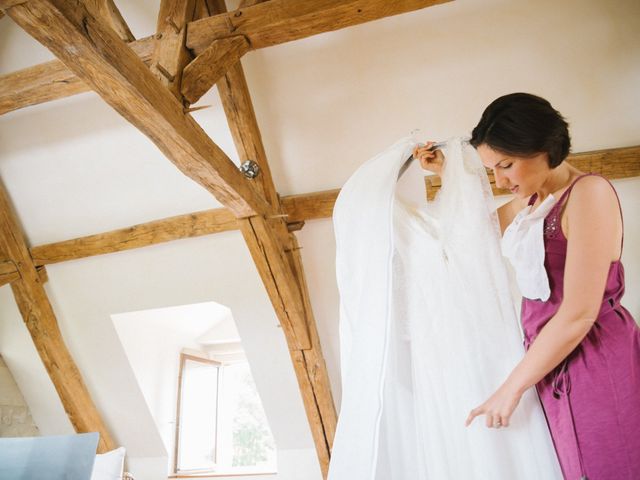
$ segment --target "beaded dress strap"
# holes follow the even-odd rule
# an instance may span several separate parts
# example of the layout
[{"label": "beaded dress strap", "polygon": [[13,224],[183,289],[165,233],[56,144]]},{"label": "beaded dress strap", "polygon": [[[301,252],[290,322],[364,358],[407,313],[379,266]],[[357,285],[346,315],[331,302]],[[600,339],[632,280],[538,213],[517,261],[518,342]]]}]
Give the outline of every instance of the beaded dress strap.
[{"label": "beaded dress strap", "polygon": [[[588,176],[597,176],[606,180],[613,190],[617,200],[621,218],[623,232],[622,233],[620,256],[621,256],[624,243],[624,222],[620,200],[616,190],[608,179],[597,173],[586,173],[576,178],[561,196],[554,206],[550,210],[545,218],[545,236],[550,237],[555,237],[560,229],[559,221],[560,217],[559,213],[568,198],[571,191],[577,182],[581,179]],[[537,194],[533,194],[529,201],[530,206],[534,203],[537,198]]]},{"label": "beaded dress strap", "polygon": [[[577,181],[584,177],[593,175],[598,176],[602,176],[595,173],[587,173],[582,175],[575,179],[563,193],[559,199],[550,211],[548,215],[553,211],[563,204],[572,189]],[[532,206],[538,198],[537,192],[531,195],[531,196],[528,202],[528,206]]]},{"label": "beaded dress strap", "polygon": [[560,218],[560,214],[573,188],[578,181],[586,176],[597,175],[593,173],[586,173],[576,178],[563,193],[558,200],[545,217],[544,234],[546,238],[555,238],[561,233],[564,238],[564,235],[561,230]]}]

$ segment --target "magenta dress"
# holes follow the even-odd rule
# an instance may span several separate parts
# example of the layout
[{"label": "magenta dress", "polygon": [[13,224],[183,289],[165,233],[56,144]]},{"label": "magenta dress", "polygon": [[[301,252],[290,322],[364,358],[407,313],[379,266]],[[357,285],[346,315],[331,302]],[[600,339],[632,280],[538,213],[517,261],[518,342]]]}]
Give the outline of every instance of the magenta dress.
[{"label": "magenta dress", "polygon": [[[640,480],[640,330],[631,315],[620,303],[625,288],[623,266],[619,260],[611,263],[600,311],[597,320],[587,335],[578,346],[560,365],[536,385],[546,416],[565,480]],[[545,264],[552,293],[547,301],[523,299],[521,312],[526,348],[532,343],[540,331],[557,311],[563,299],[563,283],[567,246],[567,240],[561,229],[560,220],[562,209],[573,187],[581,175],[563,194],[546,217],[544,226]],[[530,200],[531,205],[535,200],[535,194]]]}]

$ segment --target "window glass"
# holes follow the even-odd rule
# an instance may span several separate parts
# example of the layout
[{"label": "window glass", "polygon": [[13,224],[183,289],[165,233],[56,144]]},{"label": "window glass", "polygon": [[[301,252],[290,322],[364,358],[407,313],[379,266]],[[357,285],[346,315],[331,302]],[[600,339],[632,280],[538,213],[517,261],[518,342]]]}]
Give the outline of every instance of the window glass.
[{"label": "window glass", "polygon": [[275,471],[275,445],[247,362],[243,362],[224,366],[223,382],[224,387],[221,393],[221,401],[224,406],[225,418],[224,425],[220,424],[221,467],[233,467],[237,470],[250,470],[258,468],[263,470]]},{"label": "window glass", "polygon": [[177,435],[176,472],[209,472],[219,474],[276,473],[276,447],[247,362],[243,361],[225,364],[211,360],[182,355]]},{"label": "window glass", "polygon": [[178,471],[193,470],[211,470],[215,468],[216,462],[216,439],[218,400],[219,366],[213,363],[189,358],[183,358],[180,400],[177,467]]}]

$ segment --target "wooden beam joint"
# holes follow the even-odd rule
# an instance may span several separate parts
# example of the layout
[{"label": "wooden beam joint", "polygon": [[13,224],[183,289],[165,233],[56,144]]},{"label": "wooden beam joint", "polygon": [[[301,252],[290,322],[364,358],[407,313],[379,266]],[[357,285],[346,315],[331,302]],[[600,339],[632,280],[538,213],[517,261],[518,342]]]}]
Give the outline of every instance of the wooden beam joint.
[{"label": "wooden beam joint", "polygon": [[245,36],[234,36],[227,38],[218,40],[214,42],[184,68],[181,91],[183,95],[190,103],[194,103],[212,87],[232,66],[238,62],[243,55],[249,51],[250,46]]},{"label": "wooden beam joint", "polygon": [[151,70],[159,79],[180,102],[186,105],[181,94],[181,85],[184,66],[191,60],[191,54],[185,47],[187,23],[192,20],[195,12],[195,0],[161,0],[159,9],[157,25],[156,42],[151,65]]}]

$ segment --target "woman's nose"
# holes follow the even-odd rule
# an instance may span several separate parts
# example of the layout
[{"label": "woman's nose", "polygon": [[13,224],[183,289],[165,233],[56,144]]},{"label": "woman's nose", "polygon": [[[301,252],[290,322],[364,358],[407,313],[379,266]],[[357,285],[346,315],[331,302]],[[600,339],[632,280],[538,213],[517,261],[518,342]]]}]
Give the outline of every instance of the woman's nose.
[{"label": "woman's nose", "polygon": [[499,172],[499,170],[494,170],[494,176],[496,187],[501,188],[507,188],[507,183],[505,178],[502,173]]}]

